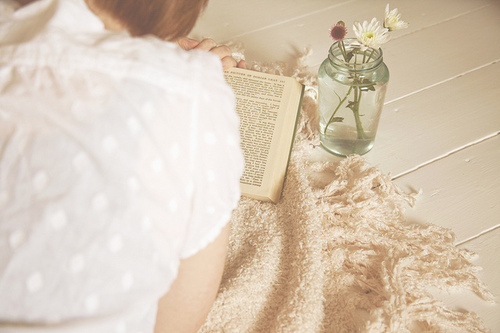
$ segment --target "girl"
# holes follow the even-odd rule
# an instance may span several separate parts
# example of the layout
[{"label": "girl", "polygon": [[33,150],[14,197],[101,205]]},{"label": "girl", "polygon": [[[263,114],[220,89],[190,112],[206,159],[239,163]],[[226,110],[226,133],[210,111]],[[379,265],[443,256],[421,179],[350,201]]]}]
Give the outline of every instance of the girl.
[{"label": "girl", "polygon": [[222,69],[237,65],[226,46],[217,46],[211,39],[198,42],[185,37],[192,28],[207,0],[45,0],[16,2],[3,0],[0,4],[0,332],[195,332],[203,323],[216,295],[224,266],[230,215],[240,199],[239,182],[243,166],[233,94],[224,80]]}]

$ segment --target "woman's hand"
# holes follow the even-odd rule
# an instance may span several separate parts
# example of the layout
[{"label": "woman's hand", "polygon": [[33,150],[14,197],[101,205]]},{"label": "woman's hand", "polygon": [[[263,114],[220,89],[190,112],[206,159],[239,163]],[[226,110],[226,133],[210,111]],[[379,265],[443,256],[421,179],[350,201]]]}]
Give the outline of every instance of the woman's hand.
[{"label": "woman's hand", "polygon": [[244,60],[237,62],[232,56],[232,51],[228,46],[224,45],[217,45],[215,41],[211,39],[203,39],[202,41],[198,41],[191,39],[187,37],[182,37],[176,40],[176,41],[179,46],[185,50],[189,50],[196,49],[208,51],[218,55],[221,60],[224,70],[234,67],[243,68],[247,68]]}]

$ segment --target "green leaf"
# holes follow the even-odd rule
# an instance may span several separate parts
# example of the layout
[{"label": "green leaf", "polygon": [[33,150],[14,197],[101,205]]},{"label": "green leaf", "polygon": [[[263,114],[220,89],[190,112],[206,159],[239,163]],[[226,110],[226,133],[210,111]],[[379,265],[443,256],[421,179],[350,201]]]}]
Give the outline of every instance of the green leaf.
[{"label": "green leaf", "polygon": [[347,105],[346,104],[346,108],[349,108],[354,111],[354,110],[358,108],[358,102],[353,101],[349,101]]},{"label": "green leaf", "polygon": [[338,98],[339,99],[339,103],[342,103],[342,99],[341,98],[334,89],[334,92]]},{"label": "green leaf", "polygon": [[360,87],[361,91],[375,91],[375,87],[374,89],[375,83],[373,83],[369,80],[365,78],[364,78],[361,83],[362,83],[362,86]]},{"label": "green leaf", "polygon": [[354,55],[352,51],[351,51],[347,53],[346,56],[345,60],[347,63],[350,62],[350,61]]},{"label": "green leaf", "polygon": [[334,117],[330,119],[330,123],[337,122],[341,122],[345,119],[342,117]]}]

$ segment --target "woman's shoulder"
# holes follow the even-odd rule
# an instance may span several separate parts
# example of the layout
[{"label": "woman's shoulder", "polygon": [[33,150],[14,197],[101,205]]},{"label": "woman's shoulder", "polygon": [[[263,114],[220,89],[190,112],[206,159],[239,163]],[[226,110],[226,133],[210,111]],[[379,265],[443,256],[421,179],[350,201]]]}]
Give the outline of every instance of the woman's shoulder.
[{"label": "woman's shoulder", "polygon": [[124,75],[143,80],[149,83],[162,86],[175,84],[180,87],[186,85],[188,89],[194,92],[196,88],[203,88],[215,92],[220,89],[227,90],[220,59],[214,54],[204,51],[193,50],[187,51],[183,49],[175,43],[161,40],[153,36],[139,37],[131,37],[119,34],[102,40],[92,52],[98,52],[97,56],[107,69],[118,71],[120,75]]},{"label": "woman's shoulder", "polygon": [[100,72],[108,76],[126,79],[135,78],[154,84],[181,86],[200,79],[210,79],[211,84],[216,86],[224,83],[222,68],[219,57],[207,52],[185,51],[175,43],[162,40],[154,36],[133,37],[124,31],[119,32],[106,30],[101,22],[86,8],[81,0],[75,0],[59,2],[52,0],[44,0],[22,8],[17,12],[2,10],[2,26],[0,54],[1,60],[15,66],[17,63],[24,66],[53,68],[58,71],[83,72]]}]

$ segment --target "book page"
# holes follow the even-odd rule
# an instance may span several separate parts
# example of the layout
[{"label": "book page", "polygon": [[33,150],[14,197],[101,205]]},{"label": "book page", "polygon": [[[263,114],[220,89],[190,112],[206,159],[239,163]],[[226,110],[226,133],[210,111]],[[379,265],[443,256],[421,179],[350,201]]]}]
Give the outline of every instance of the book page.
[{"label": "book page", "polygon": [[240,125],[241,145],[245,159],[245,167],[243,175],[240,181],[243,193],[263,200],[268,195],[274,201],[280,196],[288,158],[298,108],[292,109],[293,114],[291,128],[284,136],[282,132],[283,125],[290,117],[287,112],[290,96],[290,82],[301,87],[294,79],[247,70],[232,69],[226,72],[226,80],[233,89],[236,96],[236,110],[240,118]]}]

